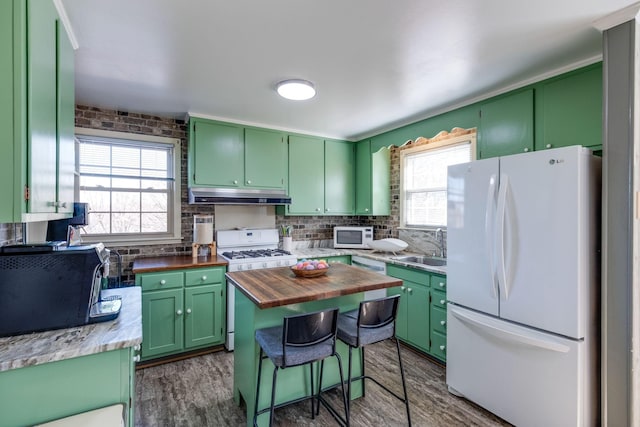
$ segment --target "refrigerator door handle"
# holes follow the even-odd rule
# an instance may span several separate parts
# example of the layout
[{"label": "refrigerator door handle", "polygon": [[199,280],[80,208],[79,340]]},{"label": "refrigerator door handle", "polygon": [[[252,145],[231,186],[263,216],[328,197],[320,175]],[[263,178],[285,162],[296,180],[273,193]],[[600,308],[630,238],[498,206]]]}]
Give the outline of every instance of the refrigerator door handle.
[{"label": "refrigerator door handle", "polygon": [[477,314],[458,311],[455,307],[449,306],[452,315],[464,323],[473,327],[480,328],[488,334],[499,339],[506,341],[514,342],[528,346],[560,353],[569,353],[570,347],[559,343],[546,340],[514,331],[505,329],[493,324],[490,320],[486,321],[482,316]]},{"label": "refrigerator door handle", "polygon": [[500,184],[498,192],[497,211],[497,222],[496,226],[497,230],[496,237],[496,243],[497,261],[496,265],[498,280],[498,284],[501,295],[505,300],[508,299],[508,292],[505,255],[505,237],[506,203],[509,185],[509,179],[507,174],[501,174],[500,179]]},{"label": "refrigerator door handle", "polygon": [[497,182],[497,176],[493,174],[489,177],[489,182],[487,194],[485,214],[485,233],[486,253],[488,254],[489,268],[491,275],[491,282],[492,294],[494,298],[498,298],[498,284],[495,277],[494,260],[494,252],[492,247],[493,235],[496,213],[495,203]]}]

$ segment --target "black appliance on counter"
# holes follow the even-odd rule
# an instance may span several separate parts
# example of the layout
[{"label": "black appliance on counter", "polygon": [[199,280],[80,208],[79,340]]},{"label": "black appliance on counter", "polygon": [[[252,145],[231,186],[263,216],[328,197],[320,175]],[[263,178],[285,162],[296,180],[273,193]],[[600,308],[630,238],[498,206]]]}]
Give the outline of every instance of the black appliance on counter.
[{"label": "black appliance on counter", "polygon": [[84,203],[74,202],[74,207],[73,216],[70,218],[48,221],[46,240],[49,241],[66,241],[67,239],[68,226],[72,226],[76,227],[81,226],[85,226],[89,224],[88,219],[89,207],[88,203]]},{"label": "black appliance on counter", "polygon": [[105,300],[101,299],[101,283],[109,253],[101,243],[82,246],[68,246],[58,243],[45,243],[4,246],[0,248],[0,336],[9,336],[32,332],[71,327],[115,319],[120,312],[121,302],[119,297]]}]

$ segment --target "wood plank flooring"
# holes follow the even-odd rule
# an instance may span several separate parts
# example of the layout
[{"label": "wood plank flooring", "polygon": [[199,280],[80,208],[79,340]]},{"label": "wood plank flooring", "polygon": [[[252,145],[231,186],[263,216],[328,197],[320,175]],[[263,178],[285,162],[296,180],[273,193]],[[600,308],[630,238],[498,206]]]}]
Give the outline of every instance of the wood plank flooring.
[{"label": "wood plank flooring", "polygon": [[[233,353],[221,351],[180,361],[147,368],[136,371],[136,401],[135,426],[140,427],[159,427],[246,426],[245,409],[237,406],[233,399],[232,385],[233,379]],[[402,346],[402,354],[406,377],[413,425],[418,427],[459,426],[508,426],[509,424],[466,400],[449,394],[445,382],[445,368]],[[366,397],[352,401],[351,426],[400,426],[407,425],[404,405],[369,381],[366,387]],[[387,341],[367,347],[367,371],[392,390],[402,393],[394,343]],[[326,409],[321,407],[320,415],[314,420],[310,417],[309,401],[276,410],[275,417],[275,426],[324,426],[337,425]],[[338,410],[342,408],[337,392],[329,392],[329,399]]]}]

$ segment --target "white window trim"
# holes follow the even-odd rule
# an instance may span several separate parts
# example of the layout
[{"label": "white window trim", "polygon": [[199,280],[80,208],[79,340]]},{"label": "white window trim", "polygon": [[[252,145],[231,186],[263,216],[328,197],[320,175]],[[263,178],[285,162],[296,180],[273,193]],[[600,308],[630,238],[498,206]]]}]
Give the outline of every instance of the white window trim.
[{"label": "white window trim", "polygon": [[[129,235],[101,235],[97,237],[82,235],[83,242],[92,243],[100,242],[120,245],[133,246],[149,245],[172,244],[181,243],[183,239],[181,227],[181,199],[182,195],[181,186],[182,177],[181,164],[181,146],[180,139],[149,135],[112,131],[98,129],[75,127],[75,134],[80,135],[157,143],[168,144],[172,144],[174,153],[173,160],[174,179],[173,202],[173,210],[170,214],[171,218],[169,220],[173,225],[173,231],[172,235],[155,238],[149,237],[142,239]],[[75,195],[77,200],[79,197],[79,172],[76,172]],[[76,156],[79,157],[79,150],[76,149]],[[76,165],[78,165],[78,158],[76,158]]]},{"label": "white window trim", "polygon": [[411,226],[406,224],[405,219],[404,171],[405,157],[408,155],[440,148],[470,143],[471,153],[471,159],[475,160],[477,155],[476,146],[477,133],[473,132],[458,136],[449,137],[441,140],[426,143],[418,146],[407,148],[401,148],[400,155],[400,222],[399,229],[414,230],[421,230],[432,231],[441,228],[446,229],[446,226],[440,226],[436,225],[430,226]]}]

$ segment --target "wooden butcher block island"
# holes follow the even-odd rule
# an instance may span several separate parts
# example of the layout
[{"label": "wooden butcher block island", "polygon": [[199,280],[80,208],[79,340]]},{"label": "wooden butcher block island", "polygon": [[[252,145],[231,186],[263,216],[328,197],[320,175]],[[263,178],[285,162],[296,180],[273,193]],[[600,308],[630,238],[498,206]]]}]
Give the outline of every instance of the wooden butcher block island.
[{"label": "wooden butcher block island", "polygon": [[401,280],[372,272],[348,265],[335,263],[331,265],[326,275],[312,278],[306,278],[296,277],[289,267],[227,273],[227,278],[247,297],[257,306],[262,309],[331,298],[378,289],[399,286],[403,284]]},{"label": "wooden butcher block island", "polygon": [[[326,275],[313,278],[296,277],[289,267],[226,273],[230,292],[235,292],[235,343],[234,366],[234,399],[238,405],[245,401],[247,413],[247,426],[252,426],[258,365],[259,347],[255,340],[255,331],[262,328],[281,325],[285,316],[336,307],[342,312],[357,308],[365,291],[401,286],[402,280],[343,264],[332,264]],[[276,404],[306,395],[310,392],[309,370],[302,367],[291,367],[279,372],[276,390]],[[338,365],[332,357],[325,361],[323,387],[339,383]],[[265,359],[260,390],[270,390],[273,365]],[[353,375],[357,376],[361,371],[359,352],[354,352]],[[337,350],[345,362],[348,357],[348,347],[338,340]],[[351,399],[360,397],[362,393],[361,384],[353,383]],[[269,400],[269,393],[261,393],[259,408],[267,407]],[[258,426],[268,425],[268,412],[258,417]],[[314,384],[318,384],[316,377]]]}]

